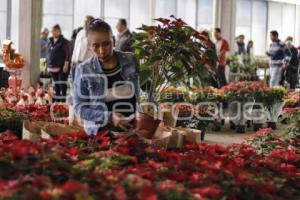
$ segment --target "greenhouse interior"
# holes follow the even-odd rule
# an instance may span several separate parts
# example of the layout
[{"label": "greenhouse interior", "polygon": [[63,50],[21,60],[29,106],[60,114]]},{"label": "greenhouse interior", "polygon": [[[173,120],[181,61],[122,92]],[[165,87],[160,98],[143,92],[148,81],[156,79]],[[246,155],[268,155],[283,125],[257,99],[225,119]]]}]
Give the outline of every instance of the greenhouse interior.
[{"label": "greenhouse interior", "polygon": [[300,0],[47,0],[0,0],[0,199],[9,200],[175,200],[300,200]]}]

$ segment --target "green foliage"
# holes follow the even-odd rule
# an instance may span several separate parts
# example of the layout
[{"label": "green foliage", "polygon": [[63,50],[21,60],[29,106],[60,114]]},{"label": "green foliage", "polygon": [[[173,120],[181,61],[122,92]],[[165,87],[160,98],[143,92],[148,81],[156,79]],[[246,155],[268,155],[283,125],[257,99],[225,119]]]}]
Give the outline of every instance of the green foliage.
[{"label": "green foliage", "polygon": [[212,63],[216,61],[217,57],[208,39],[181,20],[171,16],[173,19],[162,19],[164,18],[155,19],[159,24],[155,26],[148,26],[144,25],[138,29],[142,32],[134,33],[134,42],[133,46],[135,50],[136,57],[141,61],[140,71],[141,83],[148,79],[152,79],[152,85],[149,91],[148,101],[154,101],[154,95],[160,91],[165,87],[171,85],[180,85],[190,86],[189,80],[192,78],[195,85],[201,87],[205,78],[211,76],[211,72],[208,66],[208,62]]},{"label": "green foliage", "polygon": [[0,132],[5,132],[3,131],[10,130],[15,132],[19,135],[21,134],[22,128],[23,120],[26,120],[28,117],[25,113],[15,110],[8,108],[0,108]]}]

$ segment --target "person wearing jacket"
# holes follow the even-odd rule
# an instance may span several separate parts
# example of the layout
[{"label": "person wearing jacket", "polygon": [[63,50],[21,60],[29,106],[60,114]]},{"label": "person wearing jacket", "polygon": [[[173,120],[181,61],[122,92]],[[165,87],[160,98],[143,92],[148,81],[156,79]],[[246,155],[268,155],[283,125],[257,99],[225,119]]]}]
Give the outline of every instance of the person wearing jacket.
[{"label": "person wearing jacket", "polygon": [[93,52],[93,56],[76,67],[75,78],[73,82],[73,98],[74,108],[76,115],[83,119],[85,132],[90,135],[94,135],[98,133],[99,129],[106,127],[115,128],[124,131],[126,131],[132,128],[132,114],[138,110],[139,97],[138,64],[132,53],[127,53],[119,51],[113,50],[113,36],[111,28],[107,23],[100,19],[94,19],[89,25],[87,32],[89,44]]},{"label": "person wearing jacket", "polygon": [[219,63],[217,69],[217,74],[220,86],[221,87],[227,85],[227,81],[225,73],[226,62],[227,58],[227,53],[228,53],[230,49],[228,41],[224,38],[222,37],[221,30],[220,28],[215,28],[214,33],[214,34],[216,41],[216,49]]},{"label": "person wearing jacket", "polygon": [[270,57],[270,64],[269,62],[270,68],[270,81],[269,85],[271,88],[274,87],[278,86],[281,84],[283,76],[283,64],[285,56],[285,44],[280,40],[278,36],[279,36],[277,31],[271,31],[270,33],[270,37],[272,42],[270,45],[269,51],[265,53]]},{"label": "person wearing jacket", "polygon": [[292,42],[293,42],[293,38],[292,37],[288,37],[285,42],[286,43],[285,56],[284,68],[285,72],[285,79],[289,84],[289,88],[290,90],[294,90],[295,89],[298,82],[298,70],[299,64],[298,51],[294,46]]},{"label": "person wearing jacket", "polygon": [[124,19],[119,19],[118,24],[117,22],[116,28],[118,32],[118,33],[115,44],[115,49],[120,51],[127,52],[133,52],[133,48],[131,47],[132,43],[132,35],[127,27],[127,21]]},{"label": "person wearing jacket", "polygon": [[47,69],[51,74],[54,86],[55,94],[54,101],[57,102],[66,102],[67,82],[69,72],[72,48],[70,42],[63,37],[61,29],[59,25],[58,24],[52,27],[52,36],[49,40],[49,44],[47,58]]}]

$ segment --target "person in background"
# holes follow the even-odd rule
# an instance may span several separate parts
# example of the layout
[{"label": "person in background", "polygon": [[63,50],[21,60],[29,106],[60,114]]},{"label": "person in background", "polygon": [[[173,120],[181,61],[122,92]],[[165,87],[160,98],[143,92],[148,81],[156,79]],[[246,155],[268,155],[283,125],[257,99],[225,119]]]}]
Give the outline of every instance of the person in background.
[{"label": "person in background", "polygon": [[236,39],[236,54],[239,55],[245,54],[246,52],[244,38],[245,40],[245,36],[243,35],[239,35]]},{"label": "person in background", "polygon": [[84,27],[79,27],[75,29],[74,29],[72,33],[71,39],[70,43],[71,42],[73,48],[75,46],[75,42],[78,34],[83,28]]},{"label": "person in background", "polygon": [[86,16],[84,23],[84,28],[80,31],[77,34],[74,46],[73,53],[71,61],[72,72],[72,80],[74,79],[75,75],[75,69],[78,64],[86,60],[91,57],[92,57],[93,53],[91,49],[90,49],[88,45],[87,34],[87,28],[89,24],[94,18],[93,16]]},{"label": "person in background", "polygon": [[47,52],[49,41],[48,37],[49,33],[49,30],[47,28],[43,28],[41,32],[40,39],[40,58],[44,58],[44,60],[47,56]]},{"label": "person in background", "polygon": [[120,51],[127,52],[133,52],[133,50],[131,46],[132,44],[132,35],[127,27],[127,21],[124,19],[119,19],[118,24],[117,22],[116,28],[118,33],[115,44],[115,49]]},{"label": "person in background", "polygon": [[217,69],[217,74],[219,81],[220,87],[227,85],[227,82],[225,74],[226,59],[227,53],[230,50],[228,42],[222,37],[220,28],[215,28],[214,33],[214,34],[216,41],[216,46],[217,54],[219,62]]},{"label": "person in background", "polygon": [[249,58],[253,58],[254,54],[253,44],[254,46],[254,44],[252,40],[250,40],[247,45],[246,52],[246,53],[248,57]]},{"label": "person in background", "polygon": [[286,46],[285,53],[284,72],[285,70],[285,79],[289,84],[289,88],[290,90],[294,90],[298,82],[298,71],[299,63],[298,54],[298,50],[294,47],[293,43],[293,39],[292,37],[288,37],[285,42]]},{"label": "person in background", "polygon": [[54,85],[55,94],[54,101],[57,102],[65,102],[66,98],[67,86],[67,80],[69,72],[70,67],[69,67],[71,59],[72,50],[71,43],[63,37],[61,29],[59,25],[58,24],[52,27],[52,36],[50,39],[49,48],[48,46],[47,65],[47,69],[51,74]]},{"label": "person in background", "polygon": [[[208,80],[205,81],[208,83],[210,83],[210,85],[216,88],[220,87],[219,86],[218,79],[216,76],[217,72],[217,61],[210,61],[206,64],[208,64],[210,68],[213,73],[212,76],[210,76]],[[211,41],[210,36],[208,31],[204,30],[199,34],[207,38],[208,42],[215,54],[215,55],[217,54],[216,49],[216,45]]]},{"label": "person in background", "polygon": [[285,45],[279,38],[278,32],[274,30],[270,32],[270,36],[272,43],[270,44],[269,51],[265,53],[270,57],[270,81],[269,85],[270,87],[274,87],[279,86],[283,76],[283,64],[285,56]]},{"label": "person in background", "polygon": [[128,116],[133,114],[138,110],[139,96],[139,88],[138,72],[139,64],[132,53],[113,50],[113,35],[110,25],[100,19],[95,19],[90,24],[87,32],[90,47],[93,51],[93,56],[76,67],[75,78],[73,84],[73,95],[74,109],[77,116],[84,120],[84,128],[87,134],[94,135],[98,133],[99,129],[107,127],[111,130],[119,129],[118,133],[132,128],[132,118]]}]

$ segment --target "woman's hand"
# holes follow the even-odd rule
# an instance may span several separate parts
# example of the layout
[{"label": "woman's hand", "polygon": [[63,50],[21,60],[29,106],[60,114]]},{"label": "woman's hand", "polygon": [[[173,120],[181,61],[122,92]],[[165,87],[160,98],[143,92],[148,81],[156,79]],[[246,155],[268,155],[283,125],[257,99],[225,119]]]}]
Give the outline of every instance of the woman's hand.
[{"label": "woman's hand", "polygon": [[112,115],[112,122],[113,126],[117,127],[125,131],[129,131],[129,130],[134,127],[133,126],[131,123],[133,119],[132,117],[126,117],[120,113],[113,112]]},{"label": "woman's hand", "polygon": [[65,62],[63,69],[63,72],[66,73],[68,72],[69,66],[69,62]]}]

